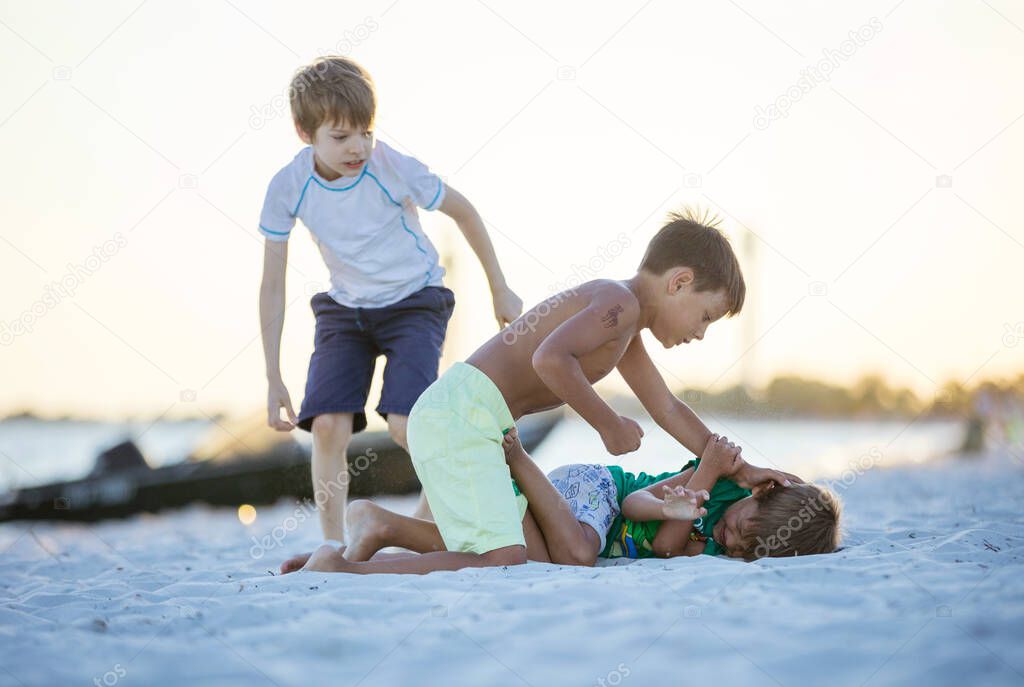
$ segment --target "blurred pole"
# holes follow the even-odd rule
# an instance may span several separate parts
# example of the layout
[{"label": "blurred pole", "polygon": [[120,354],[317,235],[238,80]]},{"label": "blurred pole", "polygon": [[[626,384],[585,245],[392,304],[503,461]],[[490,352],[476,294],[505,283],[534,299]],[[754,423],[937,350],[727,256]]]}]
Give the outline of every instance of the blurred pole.
[{"label": "blurred pole", "polygon": [[[442,352],[439,368],[439,374],[443,374],[453,363],[463,359],[465,355],[462,334],[459,297],[465,293],[459,278],[459,271],[458,246],[455,240],[455,232],[449,231],[438,231],[438,239],[435,243],[439,254],[439,261],[446,273],[444,279],[445,286],[453,291],[456,295],[456,311],[449,323]],[[465,305],[460,309],[465,310]]]},{"label": "blurred pole", "polygon": [[753,232],[744,227],[741,237],[741,265],[746,285],[746,298],[741,319],[740,354],[742,354],[740,369],[740,383],[749,396],[751,395],[758,375],[757,360],[757,350],[754,344],[756,340],[760,290],[757,239]]}]

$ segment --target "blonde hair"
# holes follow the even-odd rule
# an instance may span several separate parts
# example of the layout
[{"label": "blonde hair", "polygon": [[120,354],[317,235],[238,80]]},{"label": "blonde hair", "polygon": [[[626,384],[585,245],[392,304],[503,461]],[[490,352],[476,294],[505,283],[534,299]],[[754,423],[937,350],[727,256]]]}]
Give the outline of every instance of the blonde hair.
[{"label": "blonde hair", "polygon": [[841,543],[840,523],[842,508],[841,500],[831,490],[812,484],[795,484],[789,487],[775,487],[754,497],[759,508],[745,529],[739,549],[731,554],[750,560],[765,557],[781,557],[835,552]]},{"label": "blonde hair", "polygon": [[342,123],[368,130],[372,128],[375,116],[376,98],[373,82],[368,72],[356,62],[348,58],[339,56],[325,56],[298,70],[293,78],[289,88],[289,97],[292,115],[299,128],[312,137],[323,122]]}]

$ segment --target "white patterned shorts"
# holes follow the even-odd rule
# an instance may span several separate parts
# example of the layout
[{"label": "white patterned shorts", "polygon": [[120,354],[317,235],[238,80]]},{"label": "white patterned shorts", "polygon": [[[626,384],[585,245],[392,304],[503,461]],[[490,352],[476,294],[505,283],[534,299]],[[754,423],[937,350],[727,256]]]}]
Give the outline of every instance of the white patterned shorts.
[{"label": "white patterned shorts", "polygon": [[548,478],[569,504],[571,511],[579,522],[590,525],[599,535],[601,543],[600,551],[604,550],[609,529],[620,512],[617,497],[617,487],[606,467],[598,464],[571,464],[559,467],[548,474]]}]

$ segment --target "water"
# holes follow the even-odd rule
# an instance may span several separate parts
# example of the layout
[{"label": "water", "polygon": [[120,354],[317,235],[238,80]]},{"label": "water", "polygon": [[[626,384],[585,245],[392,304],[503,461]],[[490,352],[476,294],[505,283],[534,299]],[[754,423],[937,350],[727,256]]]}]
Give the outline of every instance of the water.
[{"label": "water", "polygon": [[152,466],[157,467],[182,461],[209,430],[211,423],[206,420],[162,421],[155,422],[143,421],[121,423],[84,421],[46,421],[31,419],[16,419],[0,422],[0,492],[16,487],[23,487],[82,477],[90,471],[99,452],[127,439],[135,441]]},{"label": "water", "polygon": [[[763,420],[718,417],[704,419],[711,430],[726,436],[742,448],[744,459],[756,465],[775,467],[808,479],[836,478],[866,457],[875,465],[888,466],[922,463],[932,458],[954,452],[959,448],[965,431],[963,423],[956,420],[922,420],[912,423],[908,420],[879,421],[829,420]],[[635,453],[614,457],[607,454],[597,433],[582,421],[576,419],[561,423],[533,456],[540,467],[548,471],[559,465],[576,462],[589,462],[620,465],[631,471],[659,472],[677,470],[694,456],[651,421],[640,422],[645,434],[641,448]]]},{"label": "water", "polygon": [[[852,463],[876,450],[877,463],[886,466],[921,462],[957,450],[965,432],[961,422],[948,420],[922,420],[870,421],[764,420],[706,417],[709,427],[743,446],[743,456],[753,464],[777,467],[809,479],[836,478]],[[153,467],[182,461],[209,431],[212,423],[204,420],[115,423],[18,419],[0,422],[0,491],[84,476],[90,471],[98,452],[125,439],[134,439]],[[692,456],[649,420],[641,423],[646,434],[639,452],[617,457],[608,456],[597,433],[578,418],[570,416],[554,430],[533,457],[546,472],[561,464],[576,462],[616,463],[632,471],[658,472],[677,469]],[[308,444],[308,433],[296,433],[298,439]]]}]

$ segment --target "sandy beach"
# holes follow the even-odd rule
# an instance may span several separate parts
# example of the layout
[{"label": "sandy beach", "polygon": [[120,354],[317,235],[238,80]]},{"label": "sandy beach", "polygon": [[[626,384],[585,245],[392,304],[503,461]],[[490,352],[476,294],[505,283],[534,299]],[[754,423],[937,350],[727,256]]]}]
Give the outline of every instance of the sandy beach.
[{"label": "sandy beach", "polygon": [[[480,0],[465,2],[53,2],[0,5],[0,145],[4,183],[0,253],[0,687],[373,687],[734,687],[1024,686],[1024,204],[1024,1],[827,3]],[[535,563],[414,575],[279,574],[281,563],[333,540],[379,541],[343,508],[361,496],[411,516],[424,483],[450,546],[486,557],[435,556],[422,567],[522,560],[507,474],[497,445],[513,426],[541,472],[572,464],[612,464],[643,478],[576,469],[564,494],[619,553],[713,550],[764,552],[785,528],[801,552],[835,550],[835,503],[798,488],[723,512],[730,498],[709,497],[700,523],[656,536],[652,518],[688,517],[679,472],[701,455],[692,493],[725,476],[756,489],[774,469],[831,487],[841,501],[843,544],[834,553],[753,561],[711,556],[601,560],[591,567]],[[591,531],[541,515],[556,560],[593,560]],[[546,485],[511,448],[506,459],[542,514]],[[430,548],[424,527],[393,541]]]},{"label": "sandy beach", "polygon": [[[602,565],[593,569],[542,565],[436,573],[423,577],[306,574],[272,575],[283,556],[316,545],[315,529],[302,522],[311,512],[291,503],[260,510],[258,522],[246,529],[233,511],[202,508],[95,525],[9,524],[0,528],[3,658],[0,685],[111,684],[274,685],[593,685],[694,683],[804,685],[1021,684],[1024,674],[1018,646],[1024,634],[1024,466],[1007,453],[992,452],[976,458],[947,458],[917,467],[852,469],[832,483],[846,503],[846,547],[834,555],[746,562],[705,556]],[[411,511],[412,499],[384,500],[385,505]]]}]

